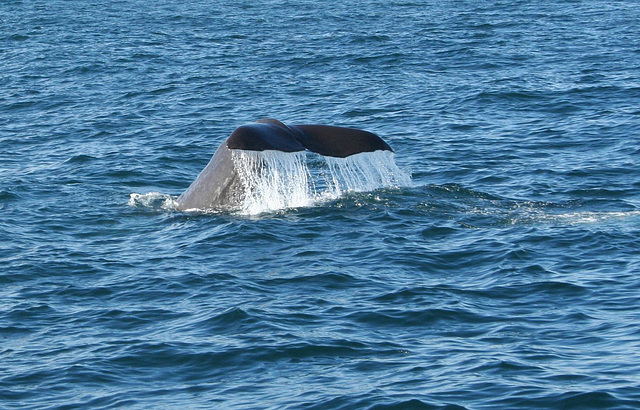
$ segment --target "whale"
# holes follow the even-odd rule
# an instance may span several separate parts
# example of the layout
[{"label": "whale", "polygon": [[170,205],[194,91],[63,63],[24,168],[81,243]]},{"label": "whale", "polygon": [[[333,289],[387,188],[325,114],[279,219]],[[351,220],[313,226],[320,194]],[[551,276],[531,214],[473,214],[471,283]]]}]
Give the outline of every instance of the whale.
[{"label": "whale", "polygon": [[275,119],[263,119],[236,128],[227,139],[222,142],[206,166],[191,184],[177,199],[177,210],[209,210],[233,208],[240,204],[245,194],[233,156],[233,151],[278,151],[286,153],[309,151],[328,157],[345,158],[359,153],[379,151],[393,151],[391,147],[376,134],[360,129],[326,125],[287,125]]}]

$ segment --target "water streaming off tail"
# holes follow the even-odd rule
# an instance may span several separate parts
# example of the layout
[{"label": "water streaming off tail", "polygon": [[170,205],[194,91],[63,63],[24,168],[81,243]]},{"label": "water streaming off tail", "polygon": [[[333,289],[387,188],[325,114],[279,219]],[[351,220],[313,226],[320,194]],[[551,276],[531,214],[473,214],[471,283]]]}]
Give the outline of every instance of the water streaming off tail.
[{"label": "water streaming off tail", "polygon": [[381,151],[358,154],[345,158],[321,157],[324,161],[314,161],[310,168],[306,152],[285,153],[278,151],[249,151],[239,150],[233,152],[234,162],[245,194],[240,213],[255,214],[287,208],[313,205],[320,200],[333,199],[348,191],[362,192],[388,187],[402,187],[411,185],[411,176],[396,165],[393,152]]},{"label": "water streaming off tail", "polygon": [[292,207],[307,206],[313,202],[313,190],[309,184],[310,176],[306,163],[306,156],[305,152],[286,153],[277,151],[256,151],[234,150],[233,155],[234,163],[242,185],[245,195],[241,208],[241,213],[254,214]]},{"label": "water streaming off tail", "polygon": [[328,187],[335,195],[339,195],[347,191],[354,191],[358,192],[369,191],[385,187],[402,187],[411,185],[411,179],[409,174],[398,167],[395,162],[393,153],[389,151],[377,151],[375,152],[361,153],[344,158],[324,157],[330,172],[330,179],[328,182]]}]

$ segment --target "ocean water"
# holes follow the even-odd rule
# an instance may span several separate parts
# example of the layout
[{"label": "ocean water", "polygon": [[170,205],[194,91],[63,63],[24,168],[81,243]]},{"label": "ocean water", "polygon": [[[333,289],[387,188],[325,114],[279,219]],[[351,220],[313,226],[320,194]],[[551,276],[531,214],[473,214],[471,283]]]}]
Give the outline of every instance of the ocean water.
[{"label": "ocean water", "polygon": [[[120,1],[0,0],[0,408],[245,408],[250,409],[563,408],[640,408],[640,4],[635,1],[344,1]],[[387,184],[358,177],[321,198],[303,192],[310,201],[286,202],[242,212],[178,212],[170,205],[206,165],[217,146],[238,126],[267,116],[290,124],[315,123],[362,128],[380,135],[396,151],[392,159],[412,180]],[[340,164],[320,172],[321,159],[308,155],[306,177],[339,175]]]}]

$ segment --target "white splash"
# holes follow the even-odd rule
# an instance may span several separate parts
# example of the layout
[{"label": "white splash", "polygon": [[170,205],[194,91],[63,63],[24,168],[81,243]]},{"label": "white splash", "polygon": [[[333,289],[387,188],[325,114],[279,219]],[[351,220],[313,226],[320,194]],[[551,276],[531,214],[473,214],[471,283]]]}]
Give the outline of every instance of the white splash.
[{"label": "white splash", "polygon": [[306,156],[305,152],[286,153],[278,151],[256,151],[232,150],[233,160],[245,194],[239,213],[250,214],[256,214],[294,207],[308,206],[313,203],[313,190],[310,184],[310,175],[306,163]]},{"label": "white splash", "polygon": [[170,195],[157,192],[150,192],[145,194],[131,193],[127,206],[146,208],[157,210],[175,210],[178,204],[175,197]]},{"label": "white splash", "polygon": [[409,174],[398,167],[394,160],[394,153],[387,151],[380,151],[356,154],[346,158],[323,157],[320,168],[311,170],[305,152],[286,153],[278,151],[249,151],[239,150],[233,152],[234,163],[245,192],[245,197],[241,206],[240,213],[252,215],[289,208],[311,206],[327,199],[334,199],[349,191],[362,192],[383,188],[411,186],[411,178]]},{"label": "white splash", "polygon": [[349,191],[361,192],[366,191],[371,191],[379,188],[390,187],[406,187],[411,185],[411,178],[409,174],[398,167],[395,162],[394,157],[394,153],[389,151],[378,151],[356,154],[345,158],[325,157],[326,162],[329,168],[331,178],[328,182],[328,189],[337,196]]},{"label": "white splash", "polygon": [[[348,192],[359,192],[370,191],[381,188],[395,188],[411,186],[411,178],[409,173],[399,168],[394,161],[394,153],[387,151],[379,151],[357,154],[344,158],[325,157],[314,155],[314,161],[308,161],[306,151],[298,152],[230,150],[241,187],[237,187],[244,195],[237,210],[238,214],[255,215],[291,208],[307,207],[335,199]],[[144,194],[132,193],[128,202],[129,206],[161,210],[174,210],[178,208],[177,197],[156,192]]]}]

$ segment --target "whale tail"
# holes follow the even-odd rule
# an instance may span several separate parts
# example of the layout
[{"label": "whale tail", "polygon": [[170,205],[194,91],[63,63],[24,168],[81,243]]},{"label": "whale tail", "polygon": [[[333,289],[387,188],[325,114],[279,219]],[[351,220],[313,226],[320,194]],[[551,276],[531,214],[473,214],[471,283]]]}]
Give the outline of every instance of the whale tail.
[{"label": "whale tail", "polygon": [[345,158],[359,153],[379,151],[393,151],[389,145],[373,133],[357,129],[322,125],[294,125],[288,126],[277,120],[265,119],[258,122],[237,127],[226,141],[222,143],[207,165],[184,193],[178,199],[178,209],[210,209],[234,207],[241,203],[246,193],[234,161],[234,151],[277,151],[291,153],[308,150],[326,157]]},{"label": "whale tail", "polygon": [[271,119],[264,119],[255,123],[241,126],[234,131],[227,141],[227,148],[256,151],[274,150],[286,152],[294,152],[308,150],[324,156],[338,157],[342,158],[364,152],[371,152],[379,150],[393,151],[390,146],[378,136],[370,132],[352,128],[322,125],[296,125],[288,126],[279,121]]}]

